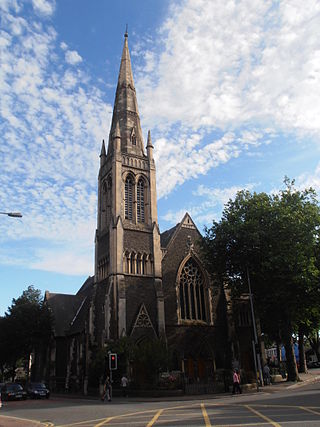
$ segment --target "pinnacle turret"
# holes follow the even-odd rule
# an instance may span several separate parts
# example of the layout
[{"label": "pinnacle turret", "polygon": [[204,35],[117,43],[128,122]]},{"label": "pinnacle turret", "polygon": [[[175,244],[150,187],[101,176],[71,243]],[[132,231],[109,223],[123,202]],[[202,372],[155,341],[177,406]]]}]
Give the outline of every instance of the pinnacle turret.
[{"label": "pinnacle turret", "polygon": [[151,135],[150,129],[149,131],[148,129],[147,146],[147,155],[150,160],[153,159],[153,148],[154,148],[152,144]]},{"label": "pinnacle turret", "polygon": [[102,143],[101,151],[100,156],[100,157],[102,156],[106,156],[105,142],[103,138]]},{"label": "pinnacle turret", "polygon": [[100,156],[100,164],[103,165],[105,163],[106,159],[106,155],[105,142],[103,138],[102,143],[102,144]]},{"label": "pinnacle turret", "polygon": [[152,144],[151,135],[151,134],[150,130],[148,130],[147,145],[147,147],[154,148]]}]

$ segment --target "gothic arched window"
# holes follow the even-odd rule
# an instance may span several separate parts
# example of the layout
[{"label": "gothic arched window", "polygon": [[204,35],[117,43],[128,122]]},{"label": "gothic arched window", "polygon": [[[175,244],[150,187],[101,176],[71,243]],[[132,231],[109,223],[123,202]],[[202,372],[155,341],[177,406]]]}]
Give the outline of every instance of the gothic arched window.
[{"label": "gothic arched window", "polygon": [[106,212],[106,219],[107,225],[109,224],[111,219],[112,205],[112,179],[110,175],[107,180],[106,191],[106,208],[105,206]]},{"label": "gothic arched window", "polygon": [[136,137],[135,132],[133,127],[131,134],[131,139],[132,145],[136,145]]},{"label": "gothic arched window", "polygon": [[205,283],[203,275],[196,262],[191,257],[184,266],[181,272],[179,282],[179,293],[180,315],[181,320],[196,320],[207,321],[205,301],[206,297]]},{"label": "gothic arched window", "polygon": [[144,182],[142,178],[140,179],[139,179],[137,187],[137,218],[138,222],[145,222],[145,218],[144,199]]},{"label": "gothic arched window", "polygon": [[133,183],[132,179],[129,175],[126,179],[125,184],[125,219],[127,219],[132,220],[133,216]]}]

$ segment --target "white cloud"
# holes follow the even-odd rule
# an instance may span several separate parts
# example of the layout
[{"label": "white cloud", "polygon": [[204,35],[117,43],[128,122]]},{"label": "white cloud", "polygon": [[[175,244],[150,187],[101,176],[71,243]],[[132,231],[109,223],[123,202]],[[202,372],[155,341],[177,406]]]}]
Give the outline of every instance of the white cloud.
[{"label": "white cloud", "polygon": [[[61,248],[54,250],[41,250],[36,252],[35,258],[39,260],[30,264],[30,268],[58,273],[74,275],[93,275],[93,256],[88,258],[88,250],[81,254],[79,254],[79,249],[70,247],[66,250]],[[92,251],[92,244],[91,249]]]},{"label": "white cloud", "polygon": [[82,57],[76,51],[72,50],[73,51],[68,50],[67,52],[66,50],[65,56],[66,62],[72,65],[78,64],[78,63],[82,62]]},{"label": "white cloud", "polygon": [[185,213],[188,212],[196,223],[197,223],[201,231],[204,225],[210,225],[213,219],[218,220],[225,205],[230,199],[234,199],[238,191],[245,190],[252,191],[256,184],[248,184],[241,186],[235,186],[224,188],[207,187],[203,185],[199,185],[196,191],[193,192],[193,204],[185,206],[177,211],[169,210],[166,214],[162,216],[162,219],[172,224],[175,224],[181,221]]},{"label": "white cloud", "polygon": [[187,0],[173,7],[171,14],[161,29],[163,48],[155,66],[155,54],[145,54],[146,66],[155,71],[151,74],[139,75],[138,84],[143,114],[146,121],[156,127],[160,123],[174,123],[178,121],[193,127],[212,126],[222,129],[229,128],[235,129],[244,123],[248,126],[253,122],[263,127],[270,126],[286,131],[294,129],[301,132],[320,133],[320,89],[320,2],[315,0],[280,2],[274,0],[230,1]]},{"label": "white cloud", "polygon": [[200,146],[203,138],[202,134],[193,133],[183,135],[178,139],[158,139],[155,143],[155,154],[158,171],[157,175],[158,181],[158,197],[162,197],[170,193],[177,185],[181,185],[185,180],[196,178],[201,175],[205,175],[211,169],[227,162],[231,159],[237,157],[243,152],[254,146],[260,145],[262,140],[265,135],[261,132],[253,131],[245,131],[237,135],[232,132],[225,133],[222,137],[211,142],[204,146]]},{"label": "white cloud", "polygon": [[0,3],[0,10],[5,11],[3,12],[8,12],[10,9],[16,12],[19,12],[20,8],[20,7],[17,0],[1,0]]},{"label": "white cloud", "polygon": [[[92,253],[95,225],[97,171],[99,166],[99,153],[101,141],[107,133],[112,107],[102,100],[102,95],[82,69],[75,70],[66,63],[63,68],[56,65],[64,60],[60,57],[56,31],[50,26],[45,29],[34,19],[21,19],[8,9],[2,19],[3,26],[0,34],[1,56],[0,81],[0,104],[2,144],[0,154],[1,169],[0,180],[0,193],[1,207],[5,211],[21,211],[24,215],[20,221],[0,222],[0,239],[2,248],[7,241],[24,241],[30,244],[30,253],[15,253],[0,251],[0,261],[10,263],[9,254],[15,264],[71,274],[87,274],[93,270],[88,254]],[[42,247],[51,247],[51,251],[38,249]],[[29,243],[35,241],[35,247]]]},{"label": "white cloud", "polygon": [[319,162],[314,172],[304,173],[297,177],[296,181],[297,187],[301,190],[312,187],[319,195],[320,193],[320,162]]},{"label": "white cloud", "polygon": [[260,146],[270,144],[277,135],[290,134],[292,138],[314,137],[317,144],[320,136],[320,36],[320,0],[281,2],[274,0],[228,1],[186,0],[173,5],[166,21],[159,30],[158,44],[154,43],[147,52],[140,45],[137,50],[146,62],[139,70],[136,85],[144,124],[153,129],[158,182],[158,197],[164,196],[186,181],[207,173],[211,169],[245,153],[249,156],[259,155]]},{"label": "white cloud", "polygon": [[[158,194],[162,198],[187,180],[207,174],[209,170],[245,153],[251,154],[283,131],[301,135],[320,135],[320,95],[320,2],[313,0],[281,2],[271,0],[231,1],[186,0],[173,6],[168,19],[160,30],[161,52],[156,49],[143,52],[145,63],[136,80],[138,99],[144,125],[153,128],[157,172]],[[52,244],[52,251],[36,250],[33,267],[83,274],[88,267],[83,254],[92,250],[96,202],[96,180],[101,139],[106,138],[112,107],[103,101],[103,96],[85,72],[82,57],[59,40],[52,26],[43,27],[41,20],[25,19],[17,15],[24,6],[22,2],[1,0],[0,7],[2,11],[0,89],[1,134],[4,142],[1,147],[0,199],[4,210],[23,211],[24,217],[8,229],[7,223],[0,223],[0,239],[35,239]],[[223,190],[200,187],[196,195],[203,198],[197,206],[187,206],[178,212],[168,212],[164,219],[177,223],[187,210],[199,224],[208,223],[221,209],[225,199],[234,195],[238,187]],[[33,7],[42,16],[51,16],[55,10],[55,1],[33,0]],[[301,181],[319,185],[319,167],[315,174],[301,177]],[[26,265],[30,261],[15,254],[14,262]],[[6,255],[1,251],[0,260]]]},{"label": "white cloud", "polygon": [[55,10],[55,1],[53,0],[32,0],[33,7],[35,11],[42,15],[49,16],[53,14]]}]

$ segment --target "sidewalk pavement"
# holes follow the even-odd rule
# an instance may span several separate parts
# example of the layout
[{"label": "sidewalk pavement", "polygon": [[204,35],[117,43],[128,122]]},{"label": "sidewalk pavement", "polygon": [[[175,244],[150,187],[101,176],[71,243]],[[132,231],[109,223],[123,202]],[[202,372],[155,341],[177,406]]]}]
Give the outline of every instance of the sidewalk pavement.
[{"label": "sidewalk pavement", "polygon": [[269,386],[261,387],[261,391],[271,392],[275,392],[286,389],[293,389],[298,388],[307,384],[309,384],[320,381],[320,370],[318,369],[316,370],[309,370],[308,373],[299,373],[299,375],[300,381],[296,382],[288,381],[285,378],[283,381],[275,383]]},{"label": "sidewalk pavement", "polygon": [[33,420],[29,420],[21,418],[14,417],[8,416],[0,415],[0,427],[50,427],[54,425],[51,423],[41,422]]},{"label": "sidewalk pavement", "polygon": [[298,382],[287,382],[288,385],[287,388],[290,389],[296,388],[306,384],[320,381],[320,373],[319,369],[315,370],[309,370],[308,373],[299,373],[300,381]]}]

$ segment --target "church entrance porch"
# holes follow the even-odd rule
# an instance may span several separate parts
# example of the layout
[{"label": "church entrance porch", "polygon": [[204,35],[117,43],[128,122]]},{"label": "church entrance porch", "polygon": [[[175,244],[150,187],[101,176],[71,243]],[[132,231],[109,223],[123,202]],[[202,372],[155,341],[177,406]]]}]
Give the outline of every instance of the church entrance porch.
[{"label": "church entrance porch", "polygon": [[188,394],[205,394],[214,392],[214,367],[213,360],[202,357],[195,358],[193,357],[188,357],[182,361],[183,365],[182,367],[184,371],[185,393]]}]

